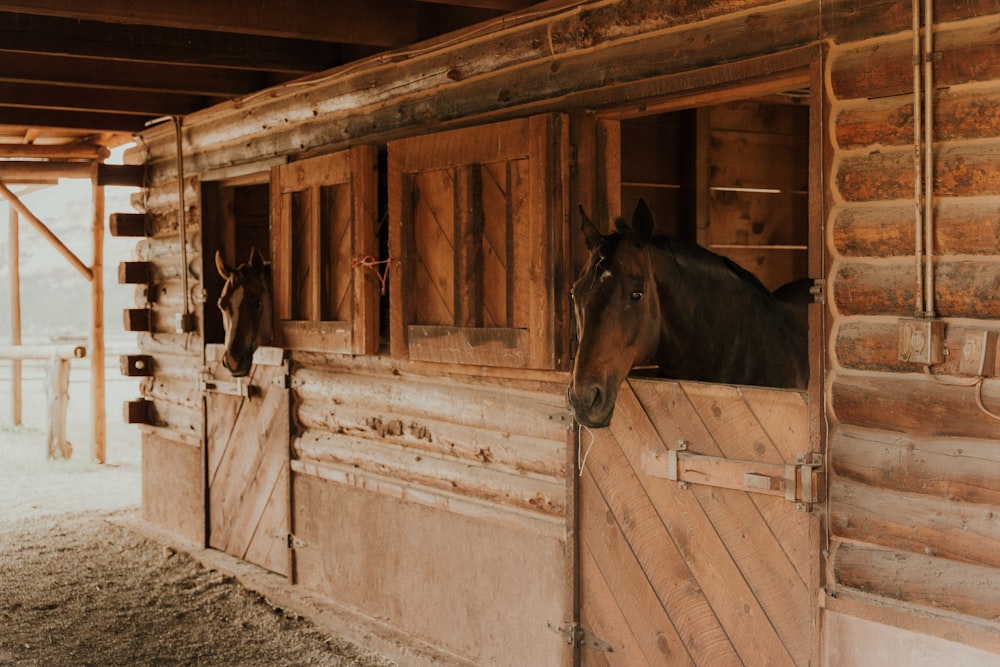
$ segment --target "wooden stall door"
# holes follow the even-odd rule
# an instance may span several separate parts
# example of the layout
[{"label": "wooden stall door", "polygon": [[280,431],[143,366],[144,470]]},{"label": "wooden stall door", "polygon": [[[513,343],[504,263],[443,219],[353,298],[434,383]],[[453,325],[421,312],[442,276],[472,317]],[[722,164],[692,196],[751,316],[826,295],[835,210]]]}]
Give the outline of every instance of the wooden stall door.
[{"label": "wooden stall door", "polygon": [[[631,378],[622,388],[610,428],[594,430],[580,489],[581,626],[597,640],[586,645],[613,649],[583,648],[583,665],[666,665],[806,665],[815,659],[814,612],[819,543],[818,519],[809,510],[820,482],[817,462],[804,449],[809,445],[805,394],[796,391]],[[580,448],[586,450],[590,440],[584,431]]]},{"label": "wooden stall door", "polygon": [[203,379],[206,402],[208,541],[209,546],[281,574],[288,574],[289,459],[290,443],[288,368],[283,349],[278,348],[260,348],[255,355],[250,375],[244,378],[233,378],[221,363],[221,346],[209,346],[208,369]]}]

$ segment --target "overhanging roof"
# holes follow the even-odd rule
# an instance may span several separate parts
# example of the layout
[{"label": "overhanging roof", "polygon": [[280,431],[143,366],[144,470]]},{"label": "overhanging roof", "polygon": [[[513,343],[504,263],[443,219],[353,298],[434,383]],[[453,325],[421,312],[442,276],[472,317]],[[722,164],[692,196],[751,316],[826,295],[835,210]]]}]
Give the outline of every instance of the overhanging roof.
[{"label": "overhanging roof", "polygon": [[533,5],[536,0],[366,0],[254,2],[243,0],[175,0],[169,3],[128,0],[18,0],[0,3],[0,158],[100,159],[106,148],[126,143],[152,119],[173,115],[182,116],[218,103],[386,51],[398,49]]}]

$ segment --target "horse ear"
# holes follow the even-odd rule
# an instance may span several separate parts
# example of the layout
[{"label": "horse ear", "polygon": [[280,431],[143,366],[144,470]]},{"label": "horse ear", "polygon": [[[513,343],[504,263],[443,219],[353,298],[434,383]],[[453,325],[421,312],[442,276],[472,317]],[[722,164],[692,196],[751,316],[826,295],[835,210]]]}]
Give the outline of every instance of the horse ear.
[{"label": "horse ear", "polygon": [[216,267],[219,274],[224,280],[228,280],[234,270],[226,264],[221,255],[221,251],[217,250],[215,256]]},{"label": "horse ear", "polygon": [[632,223],[633,237],[638,247],[642,248],[652,239],[654,228],[654,224],[651,211],[643,198],[640,198],[633,214]]},{"label": "horse ear", "polygon": [[250,252],[250,256],[248,260],[248,264],[251,268],[258,269],[265,263],[262,256],[257,250],[255,246],[253,246]]},{"label": "horse ear", "polygon": [[601,241],[603,236],[591,219],[586,214],[581,204],[579,207],[581,218],[581,227],[588,250],[594,249]]}]

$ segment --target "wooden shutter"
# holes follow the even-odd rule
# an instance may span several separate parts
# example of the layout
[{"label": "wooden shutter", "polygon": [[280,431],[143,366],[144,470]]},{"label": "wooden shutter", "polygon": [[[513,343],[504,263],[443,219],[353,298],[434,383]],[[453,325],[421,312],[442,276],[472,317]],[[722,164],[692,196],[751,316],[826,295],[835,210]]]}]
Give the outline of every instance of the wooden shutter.
[{"label": "wooden shutter", "polygon": [[275,167],[272,174],[273,230],[273,256],[275,280],[275,308],[280,344],[290,349],[312,349],[353,354],[374,354],[377,350],[379,285],[373,272],[353,267],[355,258],[378,258],[378,246],[376,234],[377,202],[376,150],[374,146],[360,146],[341,152]]},{"label": "wooden shutter", "polygon": [[567,239],[564,195],[568,146],[565,117],[553,114],[395,141],[389,144],[390,251],[393,263],[391,290],[391,348],[394,356],[423,361],[538,368],[562,368],[566,365],[568,295],[562,275]]}]

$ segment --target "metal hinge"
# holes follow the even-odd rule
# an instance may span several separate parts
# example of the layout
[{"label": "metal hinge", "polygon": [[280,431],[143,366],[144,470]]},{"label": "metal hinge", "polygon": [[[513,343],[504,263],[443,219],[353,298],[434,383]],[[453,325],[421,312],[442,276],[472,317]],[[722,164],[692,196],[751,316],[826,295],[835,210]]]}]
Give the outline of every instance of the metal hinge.
[{"label": "metal hinge", "polygon": [[287,549],[299,549],[307,547],[308,545],[305,541],[290,533],[275,533],[274,538],[285,543]]},{"label": "metal hinge", "polygon": [[554,626],[551,622],[546,625],[549,629],[561,635],[567,645],[581,648],[598,650],[604,652],[613,652],[613,647],[606,642],[598,638],[589,631],[578,624],[572,622]]}]

